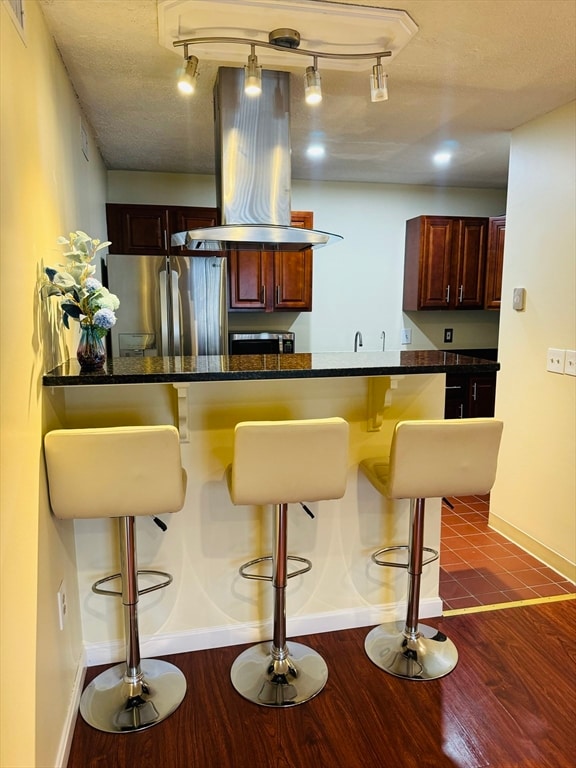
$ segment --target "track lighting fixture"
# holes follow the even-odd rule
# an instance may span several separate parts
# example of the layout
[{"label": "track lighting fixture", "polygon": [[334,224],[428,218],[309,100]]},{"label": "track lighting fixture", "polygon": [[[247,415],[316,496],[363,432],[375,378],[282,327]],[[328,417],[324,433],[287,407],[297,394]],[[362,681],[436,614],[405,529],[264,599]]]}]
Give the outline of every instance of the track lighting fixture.
[{"label": "track lighting fixture", "polygon": [[[313,65],[306,68],[304,78],[306,103],[317,104],[322,101],[321,80],[318,68],[318,59],[358,60],[365,59],[375,59],[376,63],[372,68],[370,79],[371,102],[379,102],[388,100],[387,75],[383,70],[381,59],[392,55],[392,51],[380,51],[364,53],[331,53],[299,49],[300,35],[295,29],[275,29],[269,33],[269,42],[258,40],[233,37],[200,37],[174,41],[173,47],[183,47],[187,70],[189,65],[193,72],[191,77],[195,79],[198,60],[195,56],[188,56],[188,46],[195,44],[245,44],[250,46],[250,52],[245,70],[245,92],[250,95],[259,95],[261,91],[262,67],[259,65],[255,50],[257,46],[276,50],[281,49],[288,54],[304,55],[313,58]],[[186,92],[193,93],[193,87]]]},{"label": "track lighting fixture", "polygon": [[248,62],[245,68],[245,93],[250,96],[257,96],[261,94],[262,88],[262,68],[258,64],[258,60],[255,51],[255,46],[251,44],[251,52],[248,58]]},{"label": "track lighting fixture", "polygon": [[184,45],[184,57],[185,61],[181,70],[178,82],[178,88],[183,94],[188,95],[194,93],[196,86],[198,74],[197,68],[199,61],[197,57],[193,55],[188,55],[188,45]]},{"label": "track lighting fixture", "polygon": [[307,104],[314,105],[319,103],[322,101],[321,80],[317,67],[317,58],[315,55],[313,66],[307,67],[304,78],[305,84],[305,100]]}]

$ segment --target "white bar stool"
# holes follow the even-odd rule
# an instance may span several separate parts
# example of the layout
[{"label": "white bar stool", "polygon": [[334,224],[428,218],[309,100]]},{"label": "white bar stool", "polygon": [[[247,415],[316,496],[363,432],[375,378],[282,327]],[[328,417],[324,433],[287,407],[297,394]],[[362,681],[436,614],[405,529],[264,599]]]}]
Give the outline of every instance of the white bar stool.
[{"label": "white bar stool", "polygon": [[[359,466],[378,492],[390,499],[410,499],[410,541],[408,545],[384,547],[373,554],[372,559],[377,565],[407,568],[409,577],[406,623],[387,623],[374,628],[367,636],[365,642],[366,653],[377,666],[395,676],[418,680],[436,679],[449,673],[457,665],[458,653],[452,641],[436,629],[418,623],[420,590],[422,567],[438,558],[438,551],[423,546],[425,499],[438,497],[487,494],[491,489],[495,479],[503,422],[492,418],[402,421],[395,426],[389,460],[380,457],[363,460]],[[397,550],[408,550],[408,563],[402,563],[381,559],[381,555]]]},{"label": "white bar stool", "polygon": [[[126,662],[108,669],[96,677],[85,689],[81,697],[80,711],[85,721],[98,730],[109,732],[139,731],[159,723],[176,710],[186,694],[186,678],[176,666],[161,660],[140,658],[137,606],[139,595],[165,587],[173,581],[171,575],[161,571],[137,569],[134,522],[137,515],[154,516],[178,511],[183,507],[186,488],[186,476],[181,463],[178,431],[172,426],[136,426],[130,427],[55,430],[46,434],[44,441],[51,507],[56,517],[64,519],[119,518],[121,572],[96,581],[92,588],[98,594],[121,596],[124,609]],[[152,574],[163,578],[162,582],[138,591],[138,573]],[[102,589],[100,585],[116,578],[121,578],[121,591]]]},{"label": "white bar stool", "polygon": [[[315,651],[300,643],[286,641],[286,624],[285,593],[288,579],[308,571],[312,565],[309,560],[287,554],[287,504],[342,498],[345,493],[348,467],[348,424],[342,418],[281,421],[241,422],[235,428],[233,462],[227,473],[230,495],[234,505],[275,505],[275,529],[272,555],[255,559],[240,567],[242,577],[272,581],[274,593],[273,641],[248,648],[236,658],[231,669],[232,684],[243,697],[257,704],[270,707],[279,707],[303,703],[318,694],[326,683],[328,672],[324,659]],[[249,568],[263,561],[272,561],[272,575],[251,574]],[[298,570],[288,573],[288,560],[304,564]]]}]

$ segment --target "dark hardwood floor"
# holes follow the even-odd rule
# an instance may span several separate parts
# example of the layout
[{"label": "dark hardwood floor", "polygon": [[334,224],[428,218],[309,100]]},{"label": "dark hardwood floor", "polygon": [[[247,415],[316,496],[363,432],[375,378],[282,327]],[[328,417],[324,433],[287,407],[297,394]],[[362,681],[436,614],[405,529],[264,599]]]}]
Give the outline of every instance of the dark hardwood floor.
[{"label": "dark hardwood floor", "polygon": [[[354,768],[364,766],[403,768],[574,768],[576,761],[576,600],[568,600],[451,616],[425,622],[441,628],[458,646],[459,662],[453,673],[437,681],[406,681],[388,675],[374,666],[364,654],[363,643],[367,628],[297,638],[318,650],[328,662],[329,678],[326,687],[316,698],[302,705],[282,710],[264,708],[247,702],[234,691],[229,680],[229,668],[242,647],[229,647],[167,657],[184,671],[189,687],[181,707],[163,723],[139,733],[115,735],[95,731],[78,718],[68,768]],[[104,668],[89,668],[87,682]]]}]

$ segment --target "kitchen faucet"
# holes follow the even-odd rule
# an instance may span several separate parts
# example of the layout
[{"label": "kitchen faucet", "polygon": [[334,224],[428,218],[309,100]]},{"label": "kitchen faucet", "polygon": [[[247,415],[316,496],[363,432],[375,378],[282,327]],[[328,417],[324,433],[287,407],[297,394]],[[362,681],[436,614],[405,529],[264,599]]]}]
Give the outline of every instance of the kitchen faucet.
[{"label": "kitchen faucet", "polygon": [[354,342],[354,352],[358,352],[358,346],[362,347],[363,345],[362,335],[360,331],[357,331],[355,335]]},{"label": "kitchen faucet", "polygon": [[386,332],[384,331],[381,332],[382,344],[382,351],[385,351],[386,337]]}]

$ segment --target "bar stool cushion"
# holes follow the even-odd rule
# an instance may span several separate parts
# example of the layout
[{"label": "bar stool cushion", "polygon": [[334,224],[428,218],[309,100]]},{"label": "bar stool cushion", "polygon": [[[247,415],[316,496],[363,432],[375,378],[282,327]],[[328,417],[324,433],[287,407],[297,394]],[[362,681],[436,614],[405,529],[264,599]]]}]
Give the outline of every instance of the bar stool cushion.
[{"label": "bar stool cushion", "polygon": [[181,464],[178,430],[171,425],[53,430],[46,435],[44,442],[52,510],[57,518],[105,518],[147,515],[152,516],[179,511],[184,505],[186,486],[186,475]]},{"label": "bar stool cushion", "polygon": [[315,501],[342,498],[345,492],[348,461],[348,442],[341,436],[348,436],[348,424],[343,418],[331,418],[281,421],[240,422],[235,428],[234,461],[227,474],[231,499],[235,505],[258,505],[296,503],[302,501]]},{"label": "bar stool cushion", "polygon": [[389,461],[379,457],[367,459],[361,462],[361,468],[378,491],[389,498],[428,498],[488,493],[493,486],[496,474],[498,450],[504,422],[491,418],[403,421],[396,424]]}]

